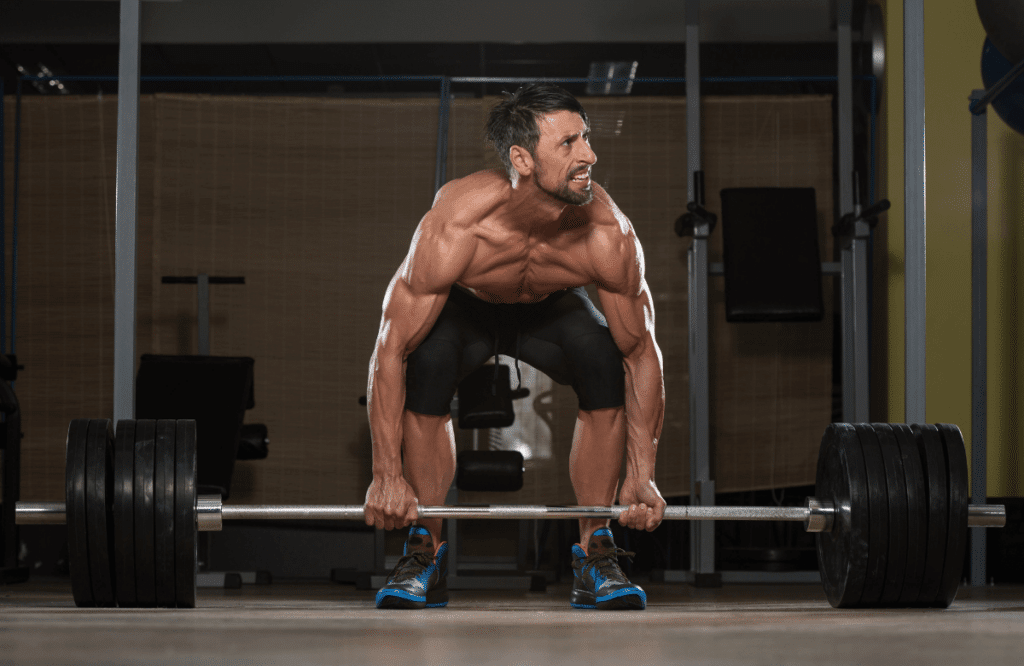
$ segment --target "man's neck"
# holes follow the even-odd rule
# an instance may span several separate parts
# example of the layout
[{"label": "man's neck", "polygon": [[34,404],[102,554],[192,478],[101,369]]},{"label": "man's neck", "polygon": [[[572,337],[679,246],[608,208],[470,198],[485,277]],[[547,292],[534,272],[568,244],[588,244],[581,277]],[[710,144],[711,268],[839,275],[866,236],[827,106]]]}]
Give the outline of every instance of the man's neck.
[{"label": "man's neck", "polygon": [[507,207],[509,215],[506,221],[511,225],[525,231],[539,231],[553,228],[557,228],[568,204],[553,197],[541,189],[529,178],[524,178],[512,185],[511,194]]}]

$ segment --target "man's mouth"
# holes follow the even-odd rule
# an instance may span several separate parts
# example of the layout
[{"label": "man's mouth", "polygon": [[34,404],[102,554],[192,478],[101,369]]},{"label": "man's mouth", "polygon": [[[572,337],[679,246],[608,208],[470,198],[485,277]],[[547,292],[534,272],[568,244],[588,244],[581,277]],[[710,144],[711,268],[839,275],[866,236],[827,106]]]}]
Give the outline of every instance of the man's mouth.
[{"label": "man's mouth", "polygon": [[589,182],[590,178],[590,172],[589,167],[578,172],[570,178],[571,181],[580,183],[585,184]]}]

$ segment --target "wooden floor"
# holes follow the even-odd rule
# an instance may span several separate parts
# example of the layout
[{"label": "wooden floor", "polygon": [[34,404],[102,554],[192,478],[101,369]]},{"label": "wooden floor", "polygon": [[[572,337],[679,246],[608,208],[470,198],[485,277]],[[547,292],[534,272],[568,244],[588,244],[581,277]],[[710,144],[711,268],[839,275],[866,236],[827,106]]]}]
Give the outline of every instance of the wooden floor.
[{"label": "wooden floor", "polygon": [[568,607],[568,586],[555,584],[546,592],[453,592],[449,608],[419,611],[379,611],[373,607],[373,593],[356,591],[350,586],[277,582],[268,586],[247,586],[240,590],[200,590],[198,608],[190,610],[79,609],[73,606],[68,582],[33,582],[0,588],[0,664],[185,664],[189,665],[354,664],[463,666],[488,664],[554,666],[567,663],[626,666],[637,664],[926,664],[931,665],[1018,664],[1024,661],[1024,587],[963,588],[950,610],[837,611],[829,607],[818,585],[734,585],[712,591],[681,584],[646,585],[650,606],[643,612],[577,611]]}]

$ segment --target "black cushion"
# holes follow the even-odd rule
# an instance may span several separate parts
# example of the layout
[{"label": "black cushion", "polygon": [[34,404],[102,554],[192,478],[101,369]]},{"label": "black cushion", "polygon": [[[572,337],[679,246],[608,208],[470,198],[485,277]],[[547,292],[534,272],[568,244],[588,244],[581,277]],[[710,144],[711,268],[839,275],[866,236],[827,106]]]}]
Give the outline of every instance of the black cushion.
[{"label": "black cushion", "polygon": [[197,431],[197,485],[208,491],[218,492],[226,499],[230,491],[230,482],[237,453],[245,409],[254,407],[254,359],[246,357],[176,356],[142,355],[136,385],[136,416],[140,419],[195,419]]},{"label": "black cushion", "polygon": [[821,260],[818,241],[815,193],[814,188],[729,188],[721,191],[726,308],[727,322],[820,321],[824,313],[821,279]]}]

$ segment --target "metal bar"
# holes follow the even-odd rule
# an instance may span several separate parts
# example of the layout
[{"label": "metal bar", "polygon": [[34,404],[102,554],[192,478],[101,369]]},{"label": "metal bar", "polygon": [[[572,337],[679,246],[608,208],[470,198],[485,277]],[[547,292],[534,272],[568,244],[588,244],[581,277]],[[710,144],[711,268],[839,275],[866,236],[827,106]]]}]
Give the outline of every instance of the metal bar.
[{"label": "metal bar", "polygon": [[[822,275],[833,276],[837,276],[842,275],[841,262],[821,262],[821,269]],[[712,262],[708,264],[708,274],[712,276],[724,275],[724,263],[720,262]]]},{"label": "metal bar", "polygon": [[136,289],[137,191],[138,122],[140,59],[140,0],[120,0],[120,27],[117,116],[117,145],[115,217],[114,359],[114,378],[113,415],[115,421],[134,418],[134,380]]},{"label": "metal bar", "polygon": [[[690,430],[690,505],[714,503],[713,486],[711,478],[710,425],[710,381],[708,331],[708,239],[711,230],[708,224],[702,224],[695,227],[692,245],[688,253],[689,315]],[[685,67],[686,95],[688,200],[703,204],[693,175],[702,170],[701,131],[700,61],[700,0],[686,0],[685,10],[686,24],[686,63]],[[696,573],[711,573],[714,569],[714,524],[691,526],[691,569]]]},{"label": "metal bar", "polygon": [[1024,73],[1024,59],[1015,65],[998,81],[988,90],[982,90],[980,95],[974,96],[972,94],[969,110],[975,115],[984,113],[989,105],[1011,84]]},{"label": "metal bar", "polygon": [[[617,519],[626,506],[609,506],[474,505],[470,506],[427,506],[418,508],[420,518],[465,519],[565,519],[598,518]],[[809,497],[810,506],[794,507],[710,506],[679,505],[666,507],[664,520],[683,520],[700,521],[733,520],[806,522],[815,516],[833,514],[835,509],[824,502]],[[363,520],[363,505],[221,505],[219,520]],[[37,502],[19,501],[16,506],[16,524],[65,524],[65,502]],[[972,527],[1004,527],[1006,517],[1004,505],[972,505],[968,506],[968,525]],[[218,523],[216,503],[202,496],[197,502],[199,520],[211,530]]]},{"label": "metal bar", "polygon": [[443,76],[440,85],[436,157],[435,174],[435,194],[446,183],[447,179],[446,173],[448,156],[448,143],[450,120],[451,86],[450,80]]},{"label": "metal bar", "polygon": [[905,423],[926,423],[926,253],[925,180],[925,77],[924,54],[924,0],[905,0],[903,5],[904,13],[904,85],[905,255]]},{"label": "metal bar", "polygon": [[[972,131],[972,279],[972,364],[971,485],[971,501],[982,505],[987,499],[987,243],[988,239],[987,218],[987,112],[971,115]],[[970,578],[972,586],[986,585],[986,535],[979,530],[972,530],[970,540],[971,545]],[[982,90],[974,90],[971,96],[971,100],[980,99],[986,92]]]},{"label": "metal bar", "polygon": [[210,281],[208,274],[200,273],[197,277],[197,339],[198,355],[202,356],[206,356],[210,355],[210,291],[209,287]]}]

